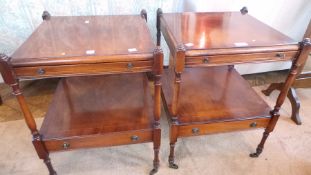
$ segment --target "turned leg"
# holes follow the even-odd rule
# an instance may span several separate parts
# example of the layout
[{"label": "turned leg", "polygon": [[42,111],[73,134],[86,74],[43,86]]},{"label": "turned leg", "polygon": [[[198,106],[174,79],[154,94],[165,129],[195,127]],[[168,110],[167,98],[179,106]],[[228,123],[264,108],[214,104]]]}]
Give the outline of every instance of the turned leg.
[{"label": "turned leg", "polygon": [[[170,127],[170,152],[168,162],[169,160],[169,167],[174,169],[178,169],[178,165],[175,162],[175,152],[174,154],[175,145],[177,141],[177,127],[179,127],[174,124],[173,123]],[[171,122],[174,123],[174,122],[175,121]]]},{"label": "turned leg", "polygon": [[163,52],[161,48],[157,47],[154,51],[154,61],[155,59],[154,66],[154,74],[153,78],[154,82],[154,120],[155,118],[154,126],[153,139],[154,149],[154,153],[153,168],[150,172],[149,174],[152,175],[158,172],[159,164],[159,152],[161,140],[160,118],[161,110],[161,85],[162,87],[161,79],[161,75],[163,71]]},{"label": "turned leg", "polygon": [[159,129],[157,129],[153,132],[155,132],[154,137],[154,153],[153,168],[150,172],[149,174],[152,175],[158,172],[159,164],[160,160],[159,162],[159,152],[160,146],[161,134],[161,130]]},{"label": "turned leg", "polygon": [[275,90],[281,90],[281,89],[283,85],[283,83],[271,83],[269,87],[265,90],[262,90],[262,93],[266,95],[267,96],[268,96]]},{"label": "turned leg", "polygon": [[9,60],[11,60],[6,55],[0,54],[0,66],[1,74],[5,83],[11,86],[13,93],[16,97],[24,116],[25,121],[27,125],[30,130],[33,137],[33,144],[40,159],[43,159],[45,164],[47,165],[50,175],[56,175],[56,173],[53,168],[51,164],[50,159],[48,155],[48,152],[45,147],[41,139],[41,135],[40,135],[38,130],[37,129],[36,123],[28,106],[25,99],[19,86],[18,80],[15,76],[12,70],[13,70]]},{"label": "turned leg", "polygon": [[299,115],[300,103],[298,96],[297,96],[294,88],[290,88],[288,93],[287,96],[289,99],[291,103],[292,109],[292,113],[291,118],[297,125],[301,125],[302,123]]},{"label": "turned leg", "polygon": [[53,169],[51,162],[49,157],[48,156],[45,160],[44,158],[44,163],[45,163],[49,171],[49,175],[57,175],[56,171]]},{"label": "turned leg", "polygon": [[38,155],[40,159],[43,159],[43,161],[46,165],[48,169],[50,175],[57,175],[57,174],[52,165],[51,162],[48,151],[46,149],[43,142],[42,141],[41,136],[38,132],[37,134],[33,135],[33,141],[32,141]]},{"label": "turned leg", "polygon": [[269,131],[265,130],[265,133],[264,131],[262,139],[261,141],[257,147],[256,151],[255,153],[251,153],[250,156],[250,157],[254,158],[259,157],[259,156],[262,152],[264,147],[264,145],[266,141],[266,140],[268,137],[270,133]]},{"label": "turned leg", "polygon": [[263,134],[263,136],[257,148],[255,153],[251,153],[249,156],[253,158],[259,157],[259,156],[262,152],[264,148],[264,145],[270,133],[273,131],[278,120],[280,115],[279,116],[279,111],[280,107],[276,106],[275,109],[270,112],[271,116],[270,122],[269,123]]}]

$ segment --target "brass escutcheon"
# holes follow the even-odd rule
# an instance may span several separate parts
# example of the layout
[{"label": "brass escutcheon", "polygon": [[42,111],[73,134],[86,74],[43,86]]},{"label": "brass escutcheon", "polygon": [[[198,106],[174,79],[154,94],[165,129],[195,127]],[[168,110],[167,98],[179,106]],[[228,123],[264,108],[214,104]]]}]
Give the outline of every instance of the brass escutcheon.
[{"label": "brass escutcheon", "polygon": [[37,71],[38,74],[41,75],[45,74],[45,70],[43,68],[39,68]]},{"label": "brass escutcheon", "polygon": [[278,53],[277,52],[276,57],[282,58],[280,59],[285,59],[285,54],[283,53]]},{"label": "brass escutcheon", "polygon": [[64,142],[63,144],[63,148],[66,149],[67,149],[71,146],[70,145],[68,142]]},{"label": "brass escutcheon", "polygon": [[199,128],[192,128],[192,133],[194,134],[198,134],[200,132]]},{"label": "brass escutcheon", "polygon": [[133,64],[132,63],[128,63],[127,66],[128,69],[132,69],[133,68]]},{"label": "brass escutcheon", "polygon": [[208,57],[204,57],[203,59],[203,63],[207,64],[209,61]]},{"label": "brass escutcheon", "polygon": [[131,135],[131,140],[134,141],[138,141],[139,139],[139,137],[135,135],[133,135],[132,137]]},{"label": "brass escutcheon", "polygon": [[256,127],[258,125],[256,124],[258,123],[254,122],[250,124],[250,127]]}]

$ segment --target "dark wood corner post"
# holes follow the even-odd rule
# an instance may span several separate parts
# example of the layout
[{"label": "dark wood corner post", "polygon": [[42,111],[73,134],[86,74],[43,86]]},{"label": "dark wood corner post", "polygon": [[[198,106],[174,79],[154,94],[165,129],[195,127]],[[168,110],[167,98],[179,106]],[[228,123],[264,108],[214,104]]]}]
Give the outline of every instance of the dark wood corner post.
[{"label": "dark wood corner post", "polygon": [[160,46],[161,42],[161,19],[160,19],[163,13],[161,8],[158,8],[157,11],[156,27],[157,29],[157,46]]},{"label": "dark wood corner post", "polygon": [[161,88],[162,84],[161,82],[161,78],[163,71],[163,53],[162,49],[158,46],[157,46],[154,51],[154,62],[153,67],[154,87],[154,119],[155,117],[154,126],[153,140],[154,142],[154,159],[153,164],[154,168],[151,170],[150,175],[155,174],[158,170],[160,164],[159,163],[159,152],[161,141],[160,117],[161,113]]},{"label": "dark wood corner post", "polygon": [[175,162],[175,157],[174,150],[176,141],[177,143],[178,131],[178,118],[177,114],[179,97],[180,92],[181,76],[182,73],[184,69],[185,61],[185,55],[186,49],[184,45],[183,44],[179,44],[176,49],[176,51],[173,57],[175,61],[174,62],[174,70],[175,74],[174,83],[173,94],[171,110],[172,112],[172,119],[170,129],[170,146],[169,163],[169,167],[175,169],[179,168],[178,167],[178,166]]},{"label": "dark wood corner post", "polygon": [[25,121],[27,125],[30,130],[33,137],[33,144],[35,148],[40,159],[43,159],[49,170],[49,174],[55,175],[56,173],[53,168],[50,161],[49,154],[41,140],[41,136],[38,131],[35,120],[34,119],[30,111],[23,95],[20,89],[18,81],[16,78],[11,65],[10,62],[10,58],[4,54],[0,54],[0,68],[1,74],[5,83],[9,85],[12,89],[13,93],[16,97],[23,113],[25,120]]},{"label": "dark wood corner post", "polygon": [[281,91],[277,99],[277,100],[276,104],[274,108],[271,112],[271,118],[270,122],[264,132],[263,137],[260,143],[257,148],[255,153],[250,154],[251,157],[258,157],[261,153],[264,147],[265,142],[270,133],[271,132],[272,132],[278,120],[279,116],[280,116],[279,111],[281,107],[284,102],[287,95],[292,85],[296,78],[296,77],[303,68],[303,66],[305,63],[311,50],[311,45],[310,38],[306,38],[301,42],[300,43],[300,49],[299,56],[293,61],[292,66],[290,70],[290,72],[286,80],[282,85],[280,89]]}]

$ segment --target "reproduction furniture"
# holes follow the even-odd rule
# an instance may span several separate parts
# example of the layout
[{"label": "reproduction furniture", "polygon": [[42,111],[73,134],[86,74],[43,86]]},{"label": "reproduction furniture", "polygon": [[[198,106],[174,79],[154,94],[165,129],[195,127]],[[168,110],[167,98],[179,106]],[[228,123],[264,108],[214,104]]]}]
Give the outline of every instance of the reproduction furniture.
[{"label": "reproduction furniture", "polygon": [[[296,94],[295,88],[310,88],[311,86],[311,63],[310,61],[305,65],[303,66],[304,68],[297,76],[292,86],[289,90],[287,96],[291,103],[292,109],[291,119],[298,125],[302,125],[301,119],[299,113],[300,106],[300,102],[298,97]],[[267,89],[262,91],[266,96],[268,96],[275,90],[281,90],[283,83],[272,83]],[[311,36],[311,21],[309,21],[309,24],[303,38],[310,38]]]},{"label": "reproduction furniture", "polygon": [[[170,127],[170,143],[169,166],[173,168],[178,168],[175,162],[174,148],[178,138],[224,132],[262,128],[265,128],[262,139],[257,148],[255,153],[250,154],[251,157],[258,157],[261,153],[268,135],[274,128],[280,115],[279,111],[290,88],[296,77],[297,73],[301,70],[311,48],[310,39],[306,38],[300,43],[294,41],[288,37],[250,16],[245,9],[240,12],[229,12],[195,13],[191,12],[179,13],[163,13],[161,9],[157,10],[157,43],[159,47],[162,33],[171,52],[170,65],[164,69],[163,75],[162,96],[167,113]],[[234,68],[233,64],[250,63],[257,63],[275,61],[289,61],[293,63],[289,74],[281,89],[275,106],[272,110],[256,93]]]},{"label": "reproduction furniture", "polygon": [[[10,57],[2,54],[0,61],[0,70],[5,83],[11,86],[23,112],[27,124],[33,137],[33,144],[40,159],[43,159],[51,175],[56,174],[49,157],[49,152],[84,148],[153,142],[154,152],[153,168],[150,174],[156,173],[159,166],[159,152],[161,133],[160,125],[161,81],[161,75],[163,68],[163,51],[153,43],[149,30],[146,24],[147,16],[146,10],[142,10],[141,15],[101,16],[79,16],[71,17],[59,16],[51,17],[49,13],[45,11],[42,16],[44,20],[41,24],[17,51]],[[19,79],[51,78],[52,77],[63,77],[56,88],[54,96],[40,130],[37,129],[36,123],[28,107],[18,83]],[[154,83],[154,96],[150,91],[149,76]]]}]

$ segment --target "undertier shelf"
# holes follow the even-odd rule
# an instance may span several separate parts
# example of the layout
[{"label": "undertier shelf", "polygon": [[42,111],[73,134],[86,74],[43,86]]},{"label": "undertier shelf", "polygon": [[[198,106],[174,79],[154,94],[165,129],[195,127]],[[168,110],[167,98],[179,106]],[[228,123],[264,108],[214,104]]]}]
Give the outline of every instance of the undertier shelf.
[{"label": "undertier shelf", "polygon": [[60,80],[49,109],[44,120],[40,131],[44,141],[54,139],[54,140],[67,138],[66,139],[84,136],[99,135],[103,135],[113,133],[120,133],[130,131],[152,131],[153,125],[153,103],[147,78],[143,72],[137,74],[127,74],[111,75],[64,78]]},{"label": "undertier shelf", "polygon": [[[270,111],[271,109],[266,103],[252,88],[249,84],[235,69],[229,70],[228,66],[221,66],[217,67],[186,68],[181,75],[181,84],[177,112],[178,120],[180,125],[186,124],[223,122],[248,120],[262,118],[270,118]],[[163,86],[162,86],[164,101],[167,104],[169,113],[172,114],[171,106],[172,102],[174,79],[174,74],[172,68],[168,68],[164,70],[163,81]]]}]

